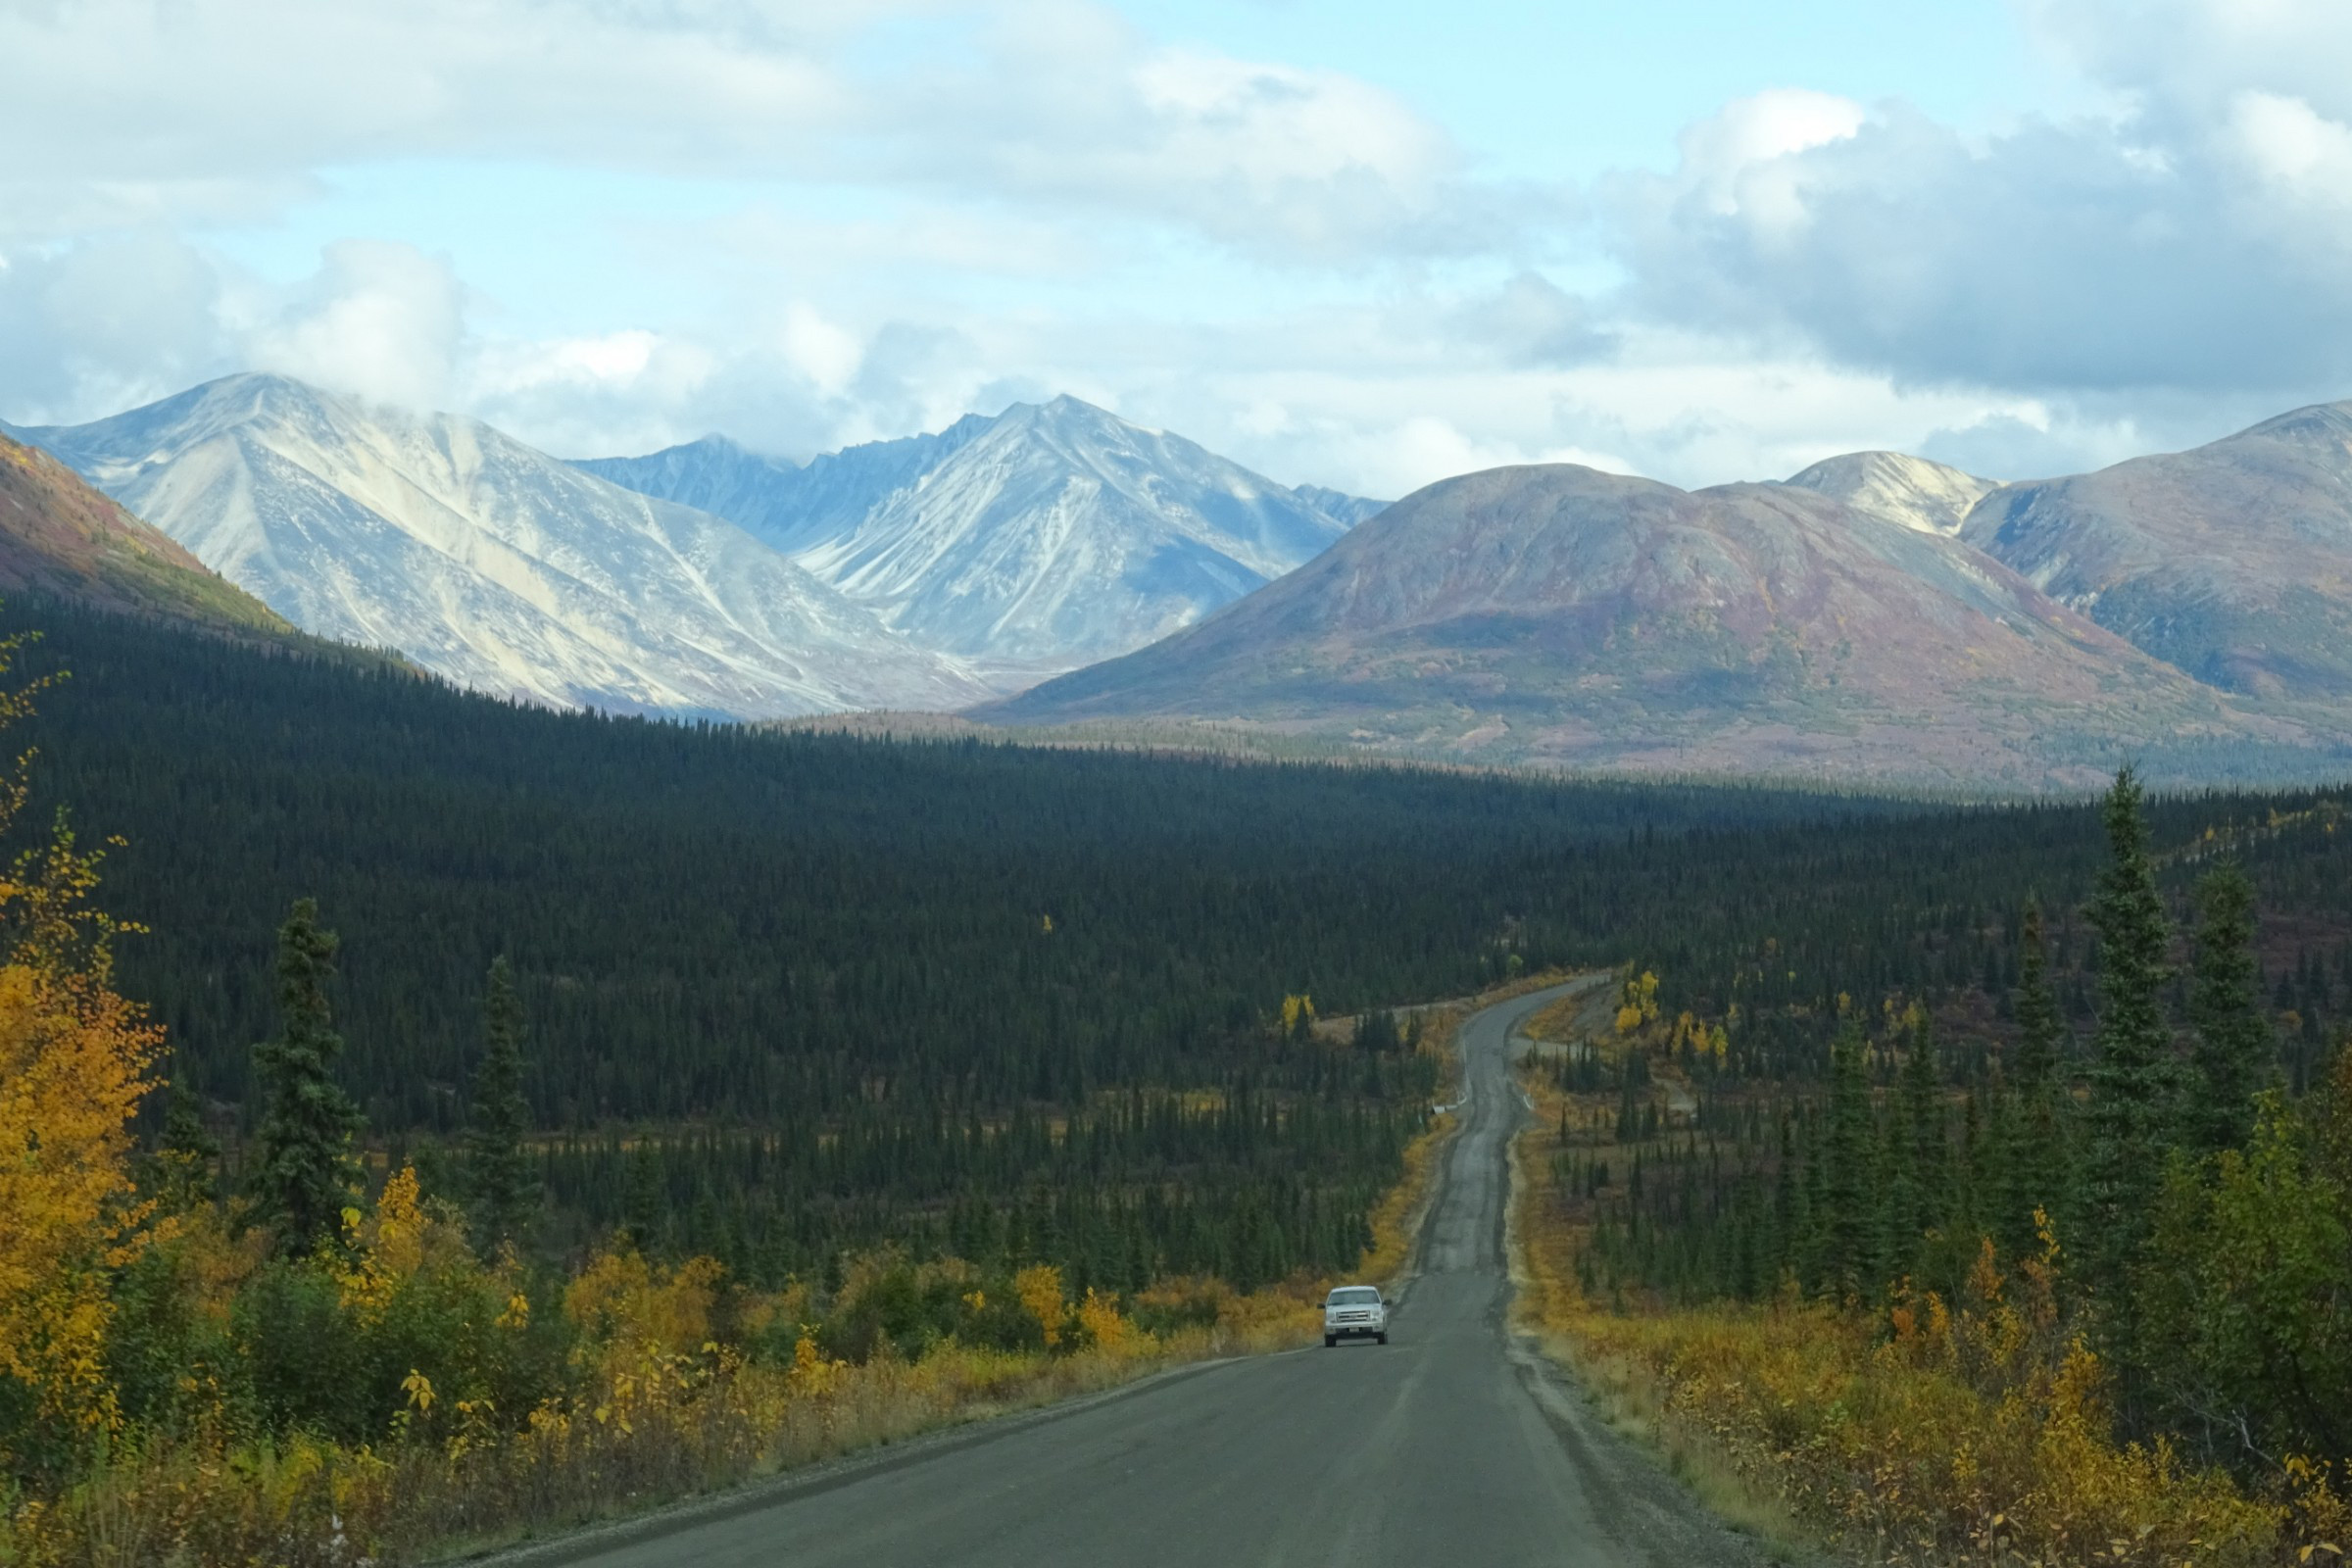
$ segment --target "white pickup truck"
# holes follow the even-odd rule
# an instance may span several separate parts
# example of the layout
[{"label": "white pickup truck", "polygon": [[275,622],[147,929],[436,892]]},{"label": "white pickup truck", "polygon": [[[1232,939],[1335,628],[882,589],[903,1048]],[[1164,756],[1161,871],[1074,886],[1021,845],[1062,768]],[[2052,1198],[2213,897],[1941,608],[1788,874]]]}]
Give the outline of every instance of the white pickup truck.
[{"label": "white pickup truck", "polygon": [[1377,1288],[1366,1286],[1343,1286],[1330,1291],[1324,1309],[1324,1343],[1327,1349],[1347,1338],[1370,1338],[1382,1345],[1387,1345],[1387,1308]]}]

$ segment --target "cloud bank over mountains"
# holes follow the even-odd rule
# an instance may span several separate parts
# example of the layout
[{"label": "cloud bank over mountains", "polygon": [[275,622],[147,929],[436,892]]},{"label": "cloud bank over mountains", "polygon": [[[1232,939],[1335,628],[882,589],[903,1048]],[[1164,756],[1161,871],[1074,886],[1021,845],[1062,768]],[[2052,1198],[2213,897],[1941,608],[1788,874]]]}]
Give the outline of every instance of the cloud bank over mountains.
[{"label": "cloud bank over mountains", "polygon": [[2352,24],[2325,0],[2020,0],[2050,101],[1982,125],[1942,124],[1912,105],[1771,82],[1691,124],[1659,166],[1584,181],[1507,176],[1405,93],[1310,60],[1254,60],[1163,35],[1090,0],[843,0],[779,9],[739,0],[498,0],[495,4],[98,1],[0,11],[0,133],[42,152],[0,172],[0,418],[85,419],[233,368],[273,369],[397,404],[461,408],[557,452],[643,450],[722,428],[795,458],[1068,391],[1151,424],[1181,428],[1275,477],[1385,494],[1495,462],[1577,461],[1694,483],[1792,470],[1836,451],[1903,446],[2003,478],[2061,471],[2218,435],[2277,407],[2342,395],[2352,375]]}]

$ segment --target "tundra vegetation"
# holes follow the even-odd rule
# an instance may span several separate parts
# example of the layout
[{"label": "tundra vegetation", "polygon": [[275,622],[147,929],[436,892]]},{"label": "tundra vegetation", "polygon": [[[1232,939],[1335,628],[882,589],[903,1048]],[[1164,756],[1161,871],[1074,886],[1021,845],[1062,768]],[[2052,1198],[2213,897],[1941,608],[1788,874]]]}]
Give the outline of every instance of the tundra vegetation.
[{"label": "tundra vegetation", "polygon": [[[1835,1019],[1867,1018],[1859,1064],[1871,1151],[1903,1056],[1886,1033],[1916,1005],[1947,1038],[1932,1099],[1956,1125],[1971,1078],[2004,1068],[2034,950],[2061,1033],[2086,1031],[2106,973],[2084,909],[2102,861],[2096,811],[2079,805],[1961,808],[1761,788],[1551,781],[797,734],[547,712],[465,695],[388,666],[252,648],[49,607],[41,644],[11,649],[24,682],[73,675],[7,710],[41,757],[4,799],[20,860],[0,890],[0,1557],[35,1563],[406,1560],[691,1493],[939,1422],[1101,1385],[1175,1359],[1306,1333],[1324,1279],[1396,1267],[1432,1144],[1446,1018],[1403,1005],[1641,954],[1625,1035],[1573,1069],[1651,1161],[1722,1105],[1789,1106],[1792,1140],[1825,1126]],[[2310,1115],[2352,980],[2339,792],[2153,802],[2157,900],[2169,910],[2206,856],[2245,865],[2265,945],[2251,956],[2282,1118]],[[1600,1298],[1679,1289],[1632,1241],[1586,1250]],[[2076,1127],[2078,1048],[2060,1041],[2047,1113]],[[2110,1406],[2105,1358],[2083,1420],[2164,1423],[2173,1405]],[[2025,943],[2018,900],[2036,885],[2050,913],[2041,950]],[[1838,1262],[1872,1290],[1880,1242]],[[2140,1115],[2114,1136],[2167,1140],[2172,1121]],[[2206,993],[2167,981],[2159,1023]],[[2146,1247],[2196,1225],[2169,1207]],[[107,836],[102,867],[62,824]]]},{"label": "tundra vegetation", "polygon": [[[2203,831],[2152,844],[2142,789],[2128,769],[2105,799],[2097,826],[2106,860],[2088,886],[2048,905],[2025,888],[2010,908],[1952,909],[1944,921],[1853,928],[1842,977],[1809,985],[1777,939],[1666,985],[1646,964],[1627,969],[1613,1019],[1557,1011],[1529,1076],[1546,1115],[1518,1149],[1526,1318],[1719,1501],[1767,1532],[1826,1540],[1885,1562],[2212,1564],[2339,1561],[2352,1544],[2352,949],[2343,946],[2342,892],[2308,880],[2341,873],[2339,808],[2254,814],[2213,798]],[[1937,962],[1975,935],[1987,956],[1976,977]]]}]

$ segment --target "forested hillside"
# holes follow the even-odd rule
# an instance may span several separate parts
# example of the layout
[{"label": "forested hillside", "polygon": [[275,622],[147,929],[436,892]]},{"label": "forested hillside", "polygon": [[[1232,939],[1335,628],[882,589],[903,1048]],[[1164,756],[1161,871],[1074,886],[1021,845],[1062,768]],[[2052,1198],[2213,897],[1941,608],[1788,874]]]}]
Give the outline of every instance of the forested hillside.
[{"label": "forested hillside", "polygon": [[[122,943],[120,980],[167,1024],[184,1073],[231,1141],[252,1122],[248,1049],[272,1029],[271,936],[293,898],[314,897],[344,944],[333,1003],[348,1045],[338,1070],[377,1134],[403,1145],[454,1135],[466,1122],[484,971],[499,954],[512,959],[532,1040],[523,1086],[564,1239],[618,1222],[776,1274],[920,1223],[1072,1259],[1125,1282],[1176,1261],[1255,1279],[1351,1247],[1362,1202],[1427,1102],[1423,1068],[1400,1059],[1370,1071],[1269,1042],[1286,996],[1307,996],[1327,1015],[1468,992],[1523,968],[1643,959],[1675,1010],[1739,1008],[1733,1051],[1759,1070],[1819,1072],[1832,998],[1999,996],[2017,964],[2016,908],[2029,886],[2052,902],[2061,995],[2084,1008],[2088,950],[2068,910],[2098,860],[2087,806],[1952,809],[1776,792],[1462,777],[668,725],[519,709],[402,675],[334,667],[47,609],[37,661],[74,671],[37,719],[39,803],[68,805],[85,836],[125,835],[106,867],[108,906],[149,930]],[[2156,837],[2175,849],[2217,825],[2282,817],[2247,844],[2305,941],[2290,984],[2337,962],[2347,898],[2309,797],[2160,803]],[[1246,1182],[1210,1204],[1271,1218],[1199,1229],[1199,1215],[1093,1214],[1105,1160],[1135,1198],[1161,1178]],[[2334,1003],[2330,990],[2301,1010],[2312,1040]],[[1317,1105],[1262,1139],[1250,1121]],[[1334,1165],[1321,1140],[1362,1150]]]},{"label": "forested hillside", "polygon": [[1133,1287],[1165,1273],[1212,1272],[1243,1285],[1354,1257],[1366,1211],[1432,1100],[1432,1064],[1397,1041],[1357,1057],[1283,1038],[1284,999],[1307,998],[1326,1014],[1471,991],[1527,964],[1609,951],[1602,912],[1642,841],[1742,818],[1791,819],[1866,809],[1786,795],[1557,786],[949,744],[913,745],[559,714],[465,695],[404,674],[336,667],[45,609],[36,662],[72,671],[28,730],[43,750],[34,818],[61,804],[87,836],[124,835],[106,865],[107,906],[147,929],[121,944],[120,983],[153,1006],[236,1165],[257,1114],[250,1048],[275,1028],[272,939],[293,899],[311,897],[342,942],[331,1004],[346,1047],[335,1070],[379,1141],[419,1152],[430,1186],[440,1146],[466,1124],[486,969],[508,956],[531,1040],[521,1086],[553,1210],[543,1241],[574,1248],[621,1222],[661,1251],[712,1251],[741,1272],[777,1282],[886,1239],[1062,1262],[1077,1280]]}]

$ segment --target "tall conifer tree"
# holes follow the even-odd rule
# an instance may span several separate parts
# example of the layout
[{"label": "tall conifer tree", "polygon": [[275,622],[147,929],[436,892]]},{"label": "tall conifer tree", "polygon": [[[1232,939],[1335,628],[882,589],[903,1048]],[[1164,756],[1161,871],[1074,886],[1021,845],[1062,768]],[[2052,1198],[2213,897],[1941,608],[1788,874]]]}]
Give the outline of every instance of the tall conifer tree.
[{"label": "tall conifer tree", "polygon": [[2005,1073],[2007,1097],[1995,1109],[1995,1132],[1990,1144],[2001,1163],[1992,1181],[1995,1239],[2010,1257],[2027,1256],[2038,1247],[2034,1213],[2040,1209],[2064,1230],[2070,1229],[2067,1101],[2064,1071],[2069,1053],[2063,1013],[2048,975],[2049,953],[2044,916],[2037,898],[2029,897],[2022,923],[2022,952],[2015,1007],[2021,1034]]},{"label": "tall conifer tree", "polygon": [[254,1046],[252,1062],[267,1101],[257,1136],[257,1158],[251,1186],[259,1212],[275,1225],[288,1250],[305,1253],[337,1235],[342,1210],[355,1201],[356,1168],[350,1143],[363,1123],[360,1112],[330,1074],[344,1042],[334,1030],[326,990],[338,945],[336,935],[319,927],[315,900],[298,900],[280,932],[276,969],[280,1029],[277,1038]]},{"label": "tall conifer tree", "polygon": [[2060,1005],[2048,977],[2048,942],[2044,915],[2037,897],[2029,895],[2023,916],[2021,938],[2022,954],[2015,1007],[2021,1035],[2007,1074],[2012,1087],[2023,1096],[2031,1097],[2056,1081],[2066,1056],[2066,1027]]},{"label": "tall conifer tree", "polygon": [[484,1055],[474,1078],[469,1136],[469,1173],[485,1241],[493,1245],[521,1240],[540,1202],[539,1184],[524,1141],[529,1128],[529,1107],[523,1092],[522,1012],[508,959],[501,955],[490,967],[483,1014]]},{"label": "tall conifer tree", "polygon": [[2176,1142],[2179,1072],[2164,999],[2174,974],[2166,958],[2172,931],[2156,884],[2142,812],[2144,794],[2132,769],[2121,771],[2104,807],[2111,859],[2100,874],[2090,916],[2101,937],[2100,1008],[2087,1112],[2088,1140],[2082,1198],[2087,1282],[2098,1303],[2105,1348],[2121,1374],[2121,1402],[2127,1422],[2136,1418],[2144,1380],[2138,1369],[2133,1275],[2145,1256],[2168,1153]]},{"label": "tall conifer tree", "polygon": [[2236,866],[2228,864],[2201,878],[2195,891],[2198,917],[2188,1011],[2195,1033],[2181,1121],[2188,1146],[2205,1154],[2245,1145],[2253,1132],[2256,1095],[2272,1072],[2276,1045],[2259,1004],[2259,975],[2253,949],[2255,927],[2252,884]]},{"label": "tall conifer tree", "polygon": [[1862,1295],[1878,1283],[1876,1166],[1870,1097],[1863,1059],[1865,1042],[1859,1026],[1848,1022],[1832,1043],[1830,1100],[1822,1171],[1822,1192],[1814,1222],[1820,1239],[1820,1287],[1834,1298]]},{"label": "tall conifer tree", "polygon": [[214,1173],[220,1152],[220,1144],[205,1123],[200,1101],[188,1087],[184,1073],[174,1073],[169,1089],[164,1126],[157,1150],[156,1165],[164,1198],[171,1208],[182,1210],[212,1203],[217,1197]]},{"label": "tall conifer tree", "polygon": [[1888,1266],[1899,1272],[1917,1271],[1927,1234],[1941,1223],[1946,1193],[1946,1131],[1932,1028],[1923,1017],[1915,1027],[1900,1072],[1897,1103],[1889,1127],[1888,1147],[1891,1157],[1887,1193]]}]

